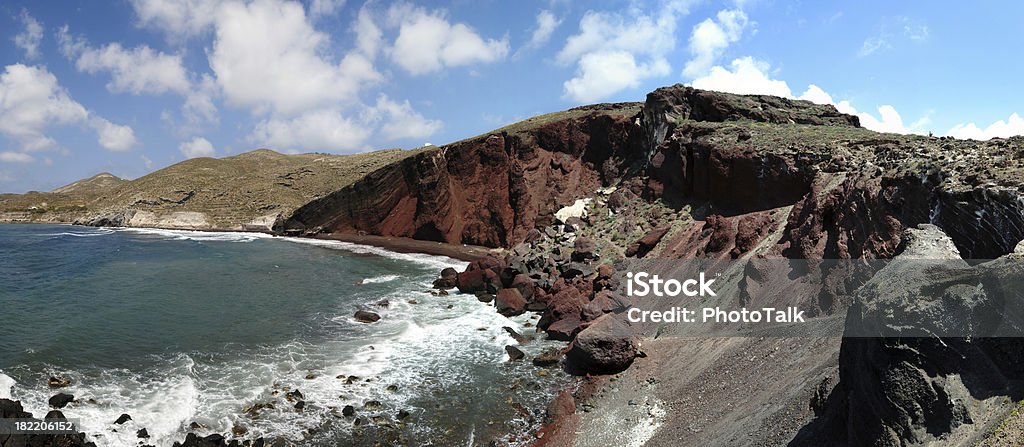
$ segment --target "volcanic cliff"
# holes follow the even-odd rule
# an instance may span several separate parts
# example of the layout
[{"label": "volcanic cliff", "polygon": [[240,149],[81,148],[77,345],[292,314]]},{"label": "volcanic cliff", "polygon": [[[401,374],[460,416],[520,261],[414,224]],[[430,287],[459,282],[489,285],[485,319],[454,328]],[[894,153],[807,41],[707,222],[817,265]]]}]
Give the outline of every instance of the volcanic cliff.
[{"label": "volcanic cliff", "polygon": [[[465,273],[439,279],[439,285],[477,294],[508,315],[532,310],[543,315],[539,325],[552,338],[571,340],[564,366],[581,373],[619,373],[617,382],[598,382],[600,393],[576,393],[579,400],[552,411],[598,435],[579,440],[553,436],[546,442],[593,446],[594,439],[666,445],[748,445],[973,445],[998,428],[1020,397],[1020,343],[1013,339],[933,337],[842,338],[844,325],[882,306],[908,307],[871,296],[866,285],[882,271],[854,263],[848,270],[817,266],[799,275],[769,260],[893,260],[916,250],[921,231],[947,242],[940,257],[961,259],[961,269],[1014,265],[1016,246],[1024,237],[1024,138],[978,142],[928,136],[885,134],[862,129],[856,117],[839,113],[834,107],[774,97],[721,94],[676,85],[651,92],[643,104],[602,104],[546,116],[408,157],[296,210],[278,230],[297,233],[360,233],[506,248],[505,254],[473,262]],[[795,337],[712,337],[681,325],[624,322],[622,311],[633,305],[618,286],[622,269],[639,259],[701,259],[722,266],[734,292],[701,304],[735,305],[785,295],[808,311],[820,333]],[[644,302],[647,308],[667,308],[678,302],[665,298]]]}]

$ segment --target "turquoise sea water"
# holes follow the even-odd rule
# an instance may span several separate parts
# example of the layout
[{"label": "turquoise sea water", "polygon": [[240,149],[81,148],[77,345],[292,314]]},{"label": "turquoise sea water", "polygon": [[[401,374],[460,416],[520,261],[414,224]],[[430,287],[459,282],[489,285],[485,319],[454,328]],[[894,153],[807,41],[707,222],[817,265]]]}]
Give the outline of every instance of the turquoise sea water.
[{"label": "turquoise sea water", "polygon": [[[442,257],[397,253],[345,243],[268,237],[259,234],[92,228],[44,225],[0,225],[0,398],[9,395],[38,416],[46,413],[46,399],[56,392],[45,385],[50,375],[70,376],[76,401],[64,411],[67,416],[81,419],[90,438],[100,445],[138,445],[134,432],[145,426],[157,446],[182,439],[189,423],[202,424],[199,433],[229,433],[233,427],[245,427],[244,437],[281,436],[299,445],[371,445],[377,442],[446,445],[471,445],[520,439],[534,412],[565,379],[560,373],[540,378],[529,362],[509,363],[502,347],[515,343],[500,327],[509,325],[524,333],[532,332],[530,316],[509,320],[469,295],[433,296],[428,293],[431,282],[443,266],[465,267],[463,262]],[[351,319],[357,309],[370,309],[384,316],[380,322],[366,325]],[[298,388],[304,396],[307,406],[298,412],[283,394]],[[340,415],[344,405],[354,405],[361,424]],[[521,347],[529,356],[550,345],[537,341]],[[123,427],[111,424],[123,412],[135,419]],[[243,412],[249,406],[273,404],[254,415]],[[398,419],[399,410],[410,412],[408,418]],[[358,376],[353,383],[336,377]]]}]

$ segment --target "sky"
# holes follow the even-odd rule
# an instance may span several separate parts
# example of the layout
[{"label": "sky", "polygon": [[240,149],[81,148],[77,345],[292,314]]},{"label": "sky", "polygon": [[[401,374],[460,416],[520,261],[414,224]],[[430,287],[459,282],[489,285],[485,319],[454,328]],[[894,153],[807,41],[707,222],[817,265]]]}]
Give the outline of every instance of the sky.
[{"label": "sky", "polygon": [[552,0],[530,1],[457,0],[422,3],[344,0],[51,0],[0,0],[0,192],[45,191],[103,171],[131,179],[195,156],[223,157],[264,147],[287,153],[316,152],[345,154],[387,148],[441,144],[476,135],[531,116],[595,102],[640,101],[654,88],[678,83],[724,92],[770,94],[831,104],[861,118],[862,125],[873,130],[984,139],[1024,134],[1024,97],[1019,18],[1024,16],[1024,2],[832,1],[731,0],[605,1]]}]

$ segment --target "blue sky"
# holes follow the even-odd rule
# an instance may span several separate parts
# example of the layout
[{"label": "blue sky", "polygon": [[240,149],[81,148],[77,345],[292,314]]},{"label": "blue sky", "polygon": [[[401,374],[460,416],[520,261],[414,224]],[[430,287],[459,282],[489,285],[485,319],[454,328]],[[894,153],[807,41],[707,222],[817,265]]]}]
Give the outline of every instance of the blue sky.
[{"label": "blue sky", "polygon": [[828,2],[738,1],[586,2],[555,0],[538,2],[454,1],[422,3],[340,0],[123,0],[111,2],[2,0],[0,14],[0,191],[47,190],[105,170],[131,179],[192,156],[226,156],[266,146],[282,152],[348,153],[383,148],[440,144],[475,135],[530,116],[594,102],[639,101],[655,87],[677,83],[737,93],[766,93],[834,104],[843,112],[859,114],[864,126],[881,131],[925,133],[983,139],[1024,133],[1024,89],[1017,88],[1024,63],[1017,55],[1024,3],[892,1]]}]

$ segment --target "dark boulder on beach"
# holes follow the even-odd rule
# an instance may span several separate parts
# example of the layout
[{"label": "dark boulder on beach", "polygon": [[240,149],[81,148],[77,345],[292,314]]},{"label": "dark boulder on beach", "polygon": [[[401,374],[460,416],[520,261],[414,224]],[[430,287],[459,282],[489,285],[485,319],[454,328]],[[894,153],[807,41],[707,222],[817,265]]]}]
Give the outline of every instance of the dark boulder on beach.
[{"label": "dark boulder on beach", "polygon": [[355,313],[354,317],[358,322],[365,323],[372,323],[380,320],[381,316],[378,314],[373,312],[360,310]]},{"label": "dark boulder on beach", "polygon": [[[48,446],[71,447],[97,447],[94,443],[85,441],[85,433],[47,434],[6,434],[0,433],[0,447],[43,447]],[[29,419],[34,418],[32,414],[24,410],[20,402],[7,399],[0,399],[0,418],[6,418]],[[56,420],[64,419],[64,415],[58,411],[50,411],[45,419]]]},{"label": "dark boulder on beach", "polygon": [[133,419],[131,416],[127,414],[121,414],[114,422],[114,424],[121,425]]},{"label": "dark boulder on beach", "polygon": [[532,362],[534,366],[542,367],[553,366],[559,362],[563,355],[562,350],[557,348],[549,348],[533,358]]},{"label": "dark boulder on beach", "polygon": [[48,401],[50,407],[54,408],[59,409],[63,408],[73,401],[74,401],[74,396],[70,394],[64,393],[58,393],[50,398]]},{"label": "dark boulder on beach", "polygon": [[457,287],[458,281],[458,272],[453,268],[449,267],[442,270],[439,277],[433,283],[433,287],[439,289],[451,289]]},{"label": "dark boulder on beach", "polygon": [[146,439],[150,438],[150,436],[147,429],[146,428],[142,428],[136,432],[137,437],[141,439]]},{"label": "dark boulder on beach", "polygon": [[495,300],[495,305],[499,313],[506,316],[513,316],[520,315],[525,312],[525,307],[527,303],[520,293],[518,289],[512,288],[498,290]]},{"label": "dark boulder on beach", "polygon": [[637,356],[638,345],[634,335],[624,323],[616,319],[614,315],[608,314],[597,319],[579,333],[573,341],[567,354],[567,362],[573,371],[580,374],[611,374],[620,372],[629,367]]},{"label": "dark boulder on beach", "polygon": [[347,406],[343,407],[342,412],[343,416],[347,417],[351,417],[355,415],[355,407],[351,405],[345,405]]}]

